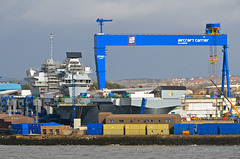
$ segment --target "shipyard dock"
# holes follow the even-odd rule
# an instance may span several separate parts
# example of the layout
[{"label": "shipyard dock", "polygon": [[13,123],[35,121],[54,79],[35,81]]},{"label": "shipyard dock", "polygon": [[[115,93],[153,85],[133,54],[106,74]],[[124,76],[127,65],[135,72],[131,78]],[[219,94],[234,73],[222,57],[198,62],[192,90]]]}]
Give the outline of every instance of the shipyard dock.
[{"label": "shipyard dock", "polygon": [[0,141],[0,145],[240,145],[240,135],[203,135],[205,136],[199,135],[182,135],[178,136],[174,135],[167,135],[145,136],[109,136],[93,135],[89,136],[83,135],[74,135],[76,134],[68,136],[39,136],[41,135],[33,136],[23,136],[17,135],[5,136],[1,136]]}]

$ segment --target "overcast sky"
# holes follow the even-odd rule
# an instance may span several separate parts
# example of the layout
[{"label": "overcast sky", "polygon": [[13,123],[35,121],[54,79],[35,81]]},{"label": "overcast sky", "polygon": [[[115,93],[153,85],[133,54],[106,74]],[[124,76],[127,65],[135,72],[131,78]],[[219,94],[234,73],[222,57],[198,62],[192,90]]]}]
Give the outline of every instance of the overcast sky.
[{"label": "overcast sky", "polygon": [[[25,71],[29,68],[39,68],[44,61],[50,57],[50,35],[52,32],[54,37],[53,48],[53,57],[55,61],[63,62],[66,56],[66,51],[81,51],[83,55],[82,63],[86,66],[90,66],[94,71],[90,76],[96,79],[94,53],[93,47],[95,33],[99,32],[99,27],[95,20],[100,17],[107,19],[113,19],[113,22],[104,24],[104,33],[109,34],[191,34],[204,33],[205,29],[206,23],[221,23],[221,28],[220,32],[228,35],[230,75],[240,75],[239,68],[240,48],[240,0],[234,0],[143,0],[20,0],[0,0],[0,50],[1,54],[0,63],[0,75],[4,78],[12,78],[23,79],[26,75]],[[209,47],[198,47],[156,46],[152,47],[146,46],[136,47],[108,47],[106,62],[106,76],[107,80],[115,80],[139,78],[149,78],[158,79],[162,78],[203,77],[209,76],[209,63],[208,59],[210,54]],[[219,76],[222,69],[222,48],[218,48],[218,56],[220,59],[217,68]]]}]

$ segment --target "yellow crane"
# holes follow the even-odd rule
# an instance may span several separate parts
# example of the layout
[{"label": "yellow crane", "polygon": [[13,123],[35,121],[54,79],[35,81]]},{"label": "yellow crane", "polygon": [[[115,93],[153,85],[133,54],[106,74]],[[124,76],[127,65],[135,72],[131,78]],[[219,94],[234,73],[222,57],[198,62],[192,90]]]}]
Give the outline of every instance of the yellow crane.
[{"label": "yellow crane", "polygon": [[[231,105],[237,113],[237,114],[234,115],[237,117],[239,117],[240,116],[240,112],[239,111],[233,104],[229,99],[229,98],[224,95],[224,94],[213,81],[211,78],[209,79],[219,91],[224,97],[226,100],[227,98],[227,100]],[[231,115],[232,115],[232,112],[228,113]]]}]

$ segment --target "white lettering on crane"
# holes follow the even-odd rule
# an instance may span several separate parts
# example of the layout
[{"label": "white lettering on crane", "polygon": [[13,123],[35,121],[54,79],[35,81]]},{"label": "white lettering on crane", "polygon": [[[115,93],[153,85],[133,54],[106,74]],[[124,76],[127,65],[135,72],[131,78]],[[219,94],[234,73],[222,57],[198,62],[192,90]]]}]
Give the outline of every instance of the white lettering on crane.
[{"label": "white lettering on crane", "polygon": [[100,59],[104,59],[105,56],[103,55],[98,55],[97,58]]},{"label": "white lettering on crane", "polygon": [[178,39],[178,44],[182,44],[195,43],[193,42],[200,43],[198,42],[206,43],[210,40],[208,39]]}]

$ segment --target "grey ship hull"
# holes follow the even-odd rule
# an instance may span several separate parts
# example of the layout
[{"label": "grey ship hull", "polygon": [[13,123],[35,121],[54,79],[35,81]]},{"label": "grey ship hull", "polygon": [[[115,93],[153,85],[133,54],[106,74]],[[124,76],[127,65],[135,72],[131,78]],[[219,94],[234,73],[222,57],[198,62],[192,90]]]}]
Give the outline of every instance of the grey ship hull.
[{"label": "grey ship hull", "polygon": [[[81,121],[82,125],[87,125],[87,123],[98,123],[98,114],[101,112],[110,112],[114,114],[141,114],[141,107],[137,106],[130,105],[126,105],[122,106],[114,105],[111,103],[95,103],[90,105],[84,106],[77,106],[77,118],[81,118]],[[72,119],[72,107],[70,106],[62,106],[58,108],[56,112],[62,117],[61,122],[64,124],[71,124],[72,122],[71,117]],[[176,107],[179,105],[175,105],[173,106],[168,106],[156,108],[150,108],[146,107],[145,112],[145,114],[167,114]]]},{"label": "grey ship hull", "polygon": [[[122,97],[118,98],[82,98],[81,101],[82,105],[79,105],[77,113],[77,117],[82,119],[82,125],[86,125],[88,123],[98,123],[98,114],[101,112],[110,112],[114,114],[140,114],[141,110],[142,96],[148,96],[145,94],[139,94],[135,93],[130,95],[132,96],[126,98]],[[155,95],[147,94],[152,97],[143,97],[147,99],[145,114],[167,114],[176,107],[181,106],[181,96],[185,93],[186,89],[181,86],[177,87],[173,87],[169,86],[163,87],[162,85],[161,89],[162,89],[161,93],[157,88]],[[66,107],[65,105],[65,109],[68,109],[68,115],[65,119],[71,121],[72,115],[72,107],[70,106]],[[64,108],[59,107],[60,110]],[[64,113],[64,111],[61,112]]]},{"label": "grey ship hull", "polygon": [[[98,114],[101,112],[110,112],[114,114],[141,114],[141,107],[131,106],[127,106],[121,107],[123,106],[109,105],[101,105],[99,106],[91,107],[81,119],[82,121],[82,125],[86,125],[88,123],[97,123],[98,121]],[[145,114],[167,114],[177,106],[173,106],[175,107],[159,108],[146,108],[145,110]],[[99,109],[100,107],[100,111]]]}]

